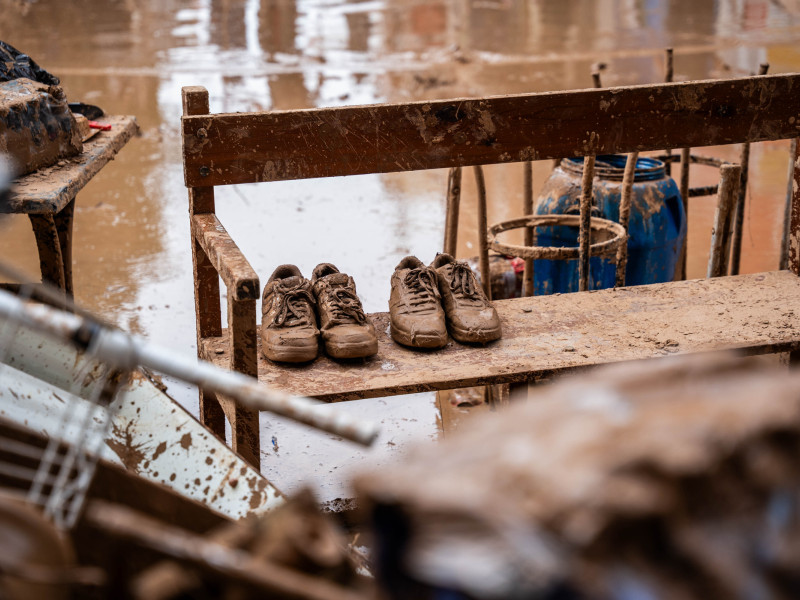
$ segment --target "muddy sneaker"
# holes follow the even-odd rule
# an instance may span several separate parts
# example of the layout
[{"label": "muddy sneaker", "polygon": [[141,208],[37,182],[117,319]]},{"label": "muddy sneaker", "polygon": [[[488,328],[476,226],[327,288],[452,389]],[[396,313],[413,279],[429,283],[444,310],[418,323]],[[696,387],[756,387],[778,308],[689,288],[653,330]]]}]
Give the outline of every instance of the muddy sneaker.
[{"label": "muddy sneaker", "polygon": [[377,354],[377,339],[374,327],[365,315],[360,301],[356,294],[356,288],[352,277],[340,272],[333,264],[323,263],[315,268],[312,275],[312,285],[317,304],[321,334],[327,354],[336,359],[362,358]]},{"label": "muddy sneaker", "polygon": [[447,344],[448,339],[444,312],[441,305],[436,273],[413,256],[408,256],[398,264],[391,279],[391,293],[389,303],[391,335],[396,342],[408,346],[424,348],[440,348]]},{"label": "muddy sneaker", "polygon": [[317,356],[319,332],[317,328],[314,307],[316,302],[312,292],[312,283],[303,277],[295,265],[281,265],[274,272],[264,288],[262,299],[262,322],[261,326],[262,350],[265,357],[271,360],[281,362],[304,362],[313,360]]},{"label": "muddy sneaker", "polygon": [[450,254],[439,253],[431,265],[438,277],[438,286],[447,319],[448,330],[454,339],[463,343],[486,343],[501,338],[501,324],[495,309],[490,303],[466,261],[456,261]]}]

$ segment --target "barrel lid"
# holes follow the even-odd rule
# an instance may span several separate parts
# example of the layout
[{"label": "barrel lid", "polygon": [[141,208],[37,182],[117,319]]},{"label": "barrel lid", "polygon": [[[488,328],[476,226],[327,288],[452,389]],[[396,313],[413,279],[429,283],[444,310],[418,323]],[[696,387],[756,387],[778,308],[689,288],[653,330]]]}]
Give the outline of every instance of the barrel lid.
[{"label": "barrel lid", "polygon": [[[627,160],[627,154],[612,154],[610,155],[597,155],[595,161],[595,176],[601,179],[616,180],[622,181]],[[634,181],[649,181],[661,179],[666,176],[665,163],[655,158],[639,157],[636,164]],[[580,175],[583,171],[583,157],[563,158],[560,167],[568,172]]]}]

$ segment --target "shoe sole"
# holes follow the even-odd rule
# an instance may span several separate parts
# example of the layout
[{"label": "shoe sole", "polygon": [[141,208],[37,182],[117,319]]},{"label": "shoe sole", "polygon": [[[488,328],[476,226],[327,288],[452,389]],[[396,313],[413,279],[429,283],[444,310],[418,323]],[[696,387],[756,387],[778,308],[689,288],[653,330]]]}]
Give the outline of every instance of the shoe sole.
[{"label": "shoe sole", "polygon": [[350,343],[325,344],[325,351],[330,357],[338,359],[363,358],[375,355],[379,349],[376,340],[362,342]]},{"label": "shoe sole", "polygon": [[502,331],[501,327],[491,329],[471,330],[458,328],[451,325],[449,329],[451,336],[457,341],[461,343],[471,343],[484,344],[498,339],[502,336]]},{"label": "shoe sole", "polygon": [[314,344],[310,343],[302,345],[265,345],[263,349],[265,357],[275,362],[299,363],[312,361],[317,357],[319,349],[319,343],[314,339]]},{"label": "shoe sole", "polygon": [[397,343],[405,346],[419,348],[440,348],[445,346],[449,340],[446,332],[442,335],[436,335],[418,334],[414,335],[398,330],[392,324],[390,328],[391,336]]}]

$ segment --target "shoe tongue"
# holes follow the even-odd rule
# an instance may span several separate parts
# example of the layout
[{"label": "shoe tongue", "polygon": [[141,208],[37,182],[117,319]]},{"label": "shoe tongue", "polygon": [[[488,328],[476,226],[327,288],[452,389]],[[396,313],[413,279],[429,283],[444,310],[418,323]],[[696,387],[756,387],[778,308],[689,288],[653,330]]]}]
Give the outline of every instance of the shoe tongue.
[{"label": "shoe tongue", "polygon": [[280,281],[282,287],[287,288],[298,286],[303,282],[303,278],[300,276],[292,276],[290,277],[282,278]]},{"label": "shoe tongue", "polygon": [[325,281],[332,285],[347,285],[349,281],[348,275],[344,273],[334,273],[324,277]]}]

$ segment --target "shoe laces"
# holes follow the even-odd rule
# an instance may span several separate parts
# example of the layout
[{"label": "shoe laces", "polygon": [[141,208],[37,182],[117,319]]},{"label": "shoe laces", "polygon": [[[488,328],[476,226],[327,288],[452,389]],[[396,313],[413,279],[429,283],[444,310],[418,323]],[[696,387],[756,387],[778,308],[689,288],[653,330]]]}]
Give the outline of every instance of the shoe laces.
[{"label": "shoe laces", "polygon": [[452,263],[451,278],[449,284],[454,296],[459,300],[467,304],[478,306],[483,306],[484,303],[481,297],[475,276],[468,264],[463,261],[456,261]]},{"label": "shoe laces", "polygon": [[440,302],[440,297],[435,272],[429,268],[422,267],[409,270],[405,275],[403,282],[408,290],[410,297],[407,303],[409,304],[412,312],[418,312]]},{"label": "shoe laces", "polygon": [[360,301],[353,290],[347,287],[336,287],[331,289],[328,298],[331,310],[331,321],[338,323],[349,323],[354,321],[358,324],[362,324],[366,323],[366,316],[361,305]]},{"label": "shoe laces", "polygon": [[275,302],[277,302],[274,324],[278,326],[307,324],[311,322],[313,313],[312,308],[316,303],[310,288],[310,282],[304,281],[290,286],[279,282],[276,286]]}]

